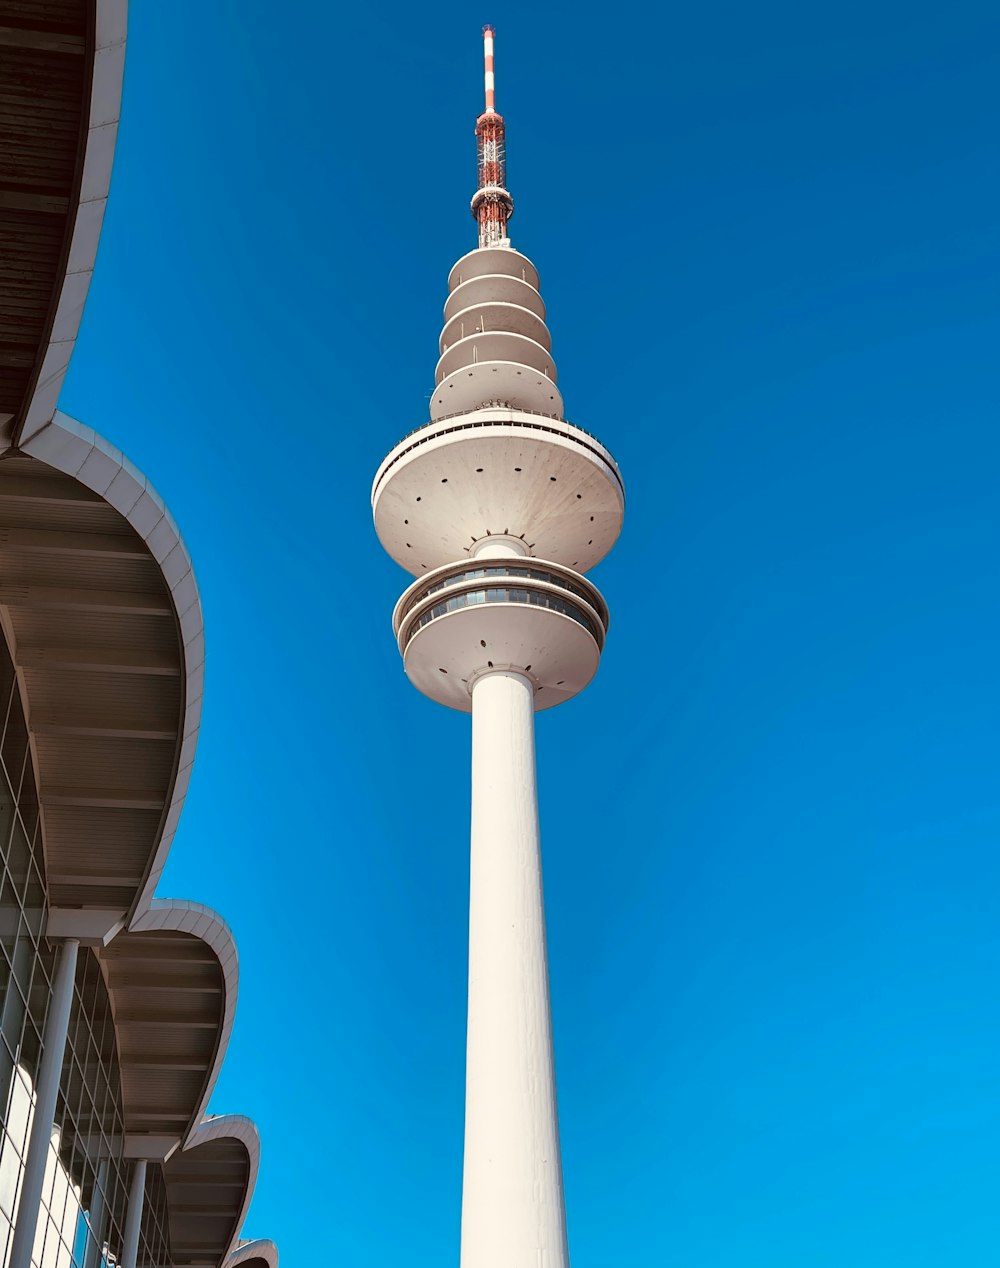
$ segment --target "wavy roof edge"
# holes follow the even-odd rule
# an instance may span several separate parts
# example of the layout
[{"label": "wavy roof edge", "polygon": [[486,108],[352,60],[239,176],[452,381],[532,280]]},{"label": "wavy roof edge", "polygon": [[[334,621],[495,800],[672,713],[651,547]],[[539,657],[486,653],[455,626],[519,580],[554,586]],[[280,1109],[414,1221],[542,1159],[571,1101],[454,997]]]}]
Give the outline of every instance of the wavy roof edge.
[{"label": "wavy roof edge", "polygon": [[279,1268],[279,1255],[277,1245],[269,1239],[238,1240],[236,1247],[230,1253],[226,1263],[226,1268]]},{"label": "wavy roof edge", "polygon": [[232,931],[224,919],[210,907],[190,900],[154,899],[149,908],[129,926],[128,933],[138,934],[160,932],[187,934],[211,949],[217,960],[222,977],[222,1003],[214,1052],[200,1097],[189,1115],[189,1126],[180,1143],[183,1149],[198,1130],[213,1092],[226,1055],[234,1024],[239,982],[239,957]]},{"label": "wavy roof edge", "polygon": [[129,0],[93,0],[95,15],[95,37],[86,138],[84,142],[78,199],[64,245],[66,267],[44,344],[36,359],[37,371],[19,420],[15,420],[11,444],[20,445],[52,417],[75,345],[96,260],[103,220],[110,188],[121,108]]},{"label": "wavy roof edge", "polygon": [[149,481],[123,453],[88,427],[58,411],[19,447],[19,451],[79,481],[119,512],[145,543],[160,570],[174,606],[180,633],[184,698],[177,762],[160,831],[141,886],[128,915],[129,926],[148,909],[178,826],[192,771],[200,725],[204,684],[205,649],[202,607],[191,559],[175,521]]},{"label": "wavy roof edge", "polygon": [[260,1144],[257,1127],[242,1115],[202,1116],[213,1092],[232,1032],[238,988],[238,954],[230,929],[222,917],[201,903],[153,898],[178,825],[191,774],[199,730],[204,682],[204,630],[201,604],[191,560],[176,523],[151,484],[125,455],[92,429],[57,410],[59,396],[75,346],[96,261],[111,180],[121,108],[129,0],[92,0],[95,40],[78,197],[65,233],[63,273],[52,295],[51,320],[36,353],[35,371],[22,408],[7,435],[0,434],[0,455],[22,453],[82,483],[123,516],[148,547],[168,587],[180,634],[184,699],[177,760],[167,806],[147,870],[126,918],[126,934],[165,932],[190,934],[210,947],[218,959],[224,982],[219,1032],[213,1060],[189,1129],[165,1165],[215,1141],[238,1141],[247,1152],[247,1182],[234,1213],[233,1234],[217,1259],[219,1267],[231,1260],[233,1266],[277,1268],[277,1248],[272,1241],[239,1239],[255,1187],[259,1168]]},{"label": "wavy roof edge", "polygon": [[[246,1153],[246,1180],[236,1202],[223,1216],[228,1219],[232,1230],[216,1261],[220,1268],[241,1244],[240,1234],[254,1194],[259,1173],[260,1155],[260,1137],[255,1123],[248,1117],[236,1114],[207,1115],[191,1133],[183,1148],[172,1156],[165,1165],[165,1177],[169,1190],[172,1183],[184,1183],[184,1167],[194,1163],[198,1151],[217,1144],[235,1143]],[[276,1268],[277,1253],[275,1248],[275,1263],[271,1268]],[[232,1184],[224,1184],[228,1191]]]}]

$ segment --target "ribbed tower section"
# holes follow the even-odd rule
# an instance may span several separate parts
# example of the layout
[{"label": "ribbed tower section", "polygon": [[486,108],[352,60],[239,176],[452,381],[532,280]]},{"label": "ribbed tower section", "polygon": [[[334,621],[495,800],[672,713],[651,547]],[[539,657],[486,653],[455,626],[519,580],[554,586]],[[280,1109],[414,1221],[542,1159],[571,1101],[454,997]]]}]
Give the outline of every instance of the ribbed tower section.
[{"label": "ribbed tower section", "polygon": [[[603,558],[619,537],[625,504],[621,477],[611,454],[593,436],[565,420],[537,270],[496,231],[499,205],[504,233],[513,204],[492,168],[483,175],[482,136],[504,131],[484,128],[479,119],[481,198],[472,200],[484,245],[462,257],[450,272],[429,422],[403,439],[383,460],[371,492],[376,532],[387,553],[416,578],[396,604],[392,622],[408,678],[437,703],[472,714],[472,795],[469,984],[461,1268],[568,1268],[555,1083],[536,788],[534,714],[579,694],[595,674],[610,623],[605,601],[583,574]],[[487,115],[492,111],[492,31],[487,27]]]}]

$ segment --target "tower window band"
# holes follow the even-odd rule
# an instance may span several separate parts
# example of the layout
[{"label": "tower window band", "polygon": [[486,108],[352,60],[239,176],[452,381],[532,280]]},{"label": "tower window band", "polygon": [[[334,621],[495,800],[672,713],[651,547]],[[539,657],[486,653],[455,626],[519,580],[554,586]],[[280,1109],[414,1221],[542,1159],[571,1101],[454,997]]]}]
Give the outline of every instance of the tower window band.
[{"label": "tower window band", "polygon": [[407,632],[406,643],[422,628],[447,613],[478,604],[501,603],[518,603],[542,607],[562,614],[575,621],[590,633],[599,646],[603,645],[604,633],[598,630],[597,625],[586,613],[574,604],[547,591],[513,587],[489,587],[491,588],[466,591],[451,596],[421,614],[413,623]]}]

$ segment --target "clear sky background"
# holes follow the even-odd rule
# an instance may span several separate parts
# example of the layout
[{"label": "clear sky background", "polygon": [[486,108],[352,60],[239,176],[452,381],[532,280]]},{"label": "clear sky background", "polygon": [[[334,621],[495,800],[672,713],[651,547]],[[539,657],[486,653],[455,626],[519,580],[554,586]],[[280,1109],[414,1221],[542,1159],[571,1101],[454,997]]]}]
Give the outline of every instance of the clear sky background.
[{"label": "clear sky background", "polygon": [[233,924],[243,965],[236,1028],[212,1109],[250,1113],[264,1136],[262,1173],[246,1232],[279,1240],[284,1268],[434,1268],[457,1263],[461,1178],[468,861],[469,723],[419,696],[405,681],[388,621],[407,578],[381,551],[370,524],[369,483],[384,452],[426,418],[448,267],[476,242],[471,217],[483,21],[497,24],[498,104],[507,118],[513,242],[539,265],[569,419],[601,436],[620,460],[629,496],[624,535],[594,576],[611,605],[612,629],[599,677],[581,698],[538,719],[541,802],[568,1221],[574,1268],[877,1268],[991,1264],[1000,1261],[1000,696],[997,136],[1000,16],[994,3],[753,3],[474,6],[135,0],[131,11],[123,122],[100,259],[62,407],[116,442],[156,484],[182,527],[201,584],[209,648],[206,709],[192,789],[160,894],[208,901]]}]

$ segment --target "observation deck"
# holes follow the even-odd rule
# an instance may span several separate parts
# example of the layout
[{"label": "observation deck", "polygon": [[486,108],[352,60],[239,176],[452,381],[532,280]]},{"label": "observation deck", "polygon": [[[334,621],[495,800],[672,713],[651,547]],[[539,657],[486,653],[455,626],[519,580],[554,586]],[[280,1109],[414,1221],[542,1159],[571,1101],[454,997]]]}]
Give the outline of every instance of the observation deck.
[{"label": "observation deck", "polygon": [[428,423],[405,436],[382,461],[372,487],[372,506],[377,535],[388,555],[419,580],[406,591],[395,608],[394,627],[408,677],[425,695],[454,709],[470,712],[473,686],[483,675],[506,670],[531,681],[534,709],[546,709],[579,693],[596,672],[608,628],[608,612],[600,593],[582,576],[608,553],[621,533],[625,491],[615,459],[598,439],[565,419],[538,274],[531,261],[504,242],[469,251],[451,268]]},{"label": "observation deck", "polygon": [[554,706],[580,692],[595,674],[609,625],[608,609],[598,590],[580,574],[557,564],[514,557],[475,564],[453,563],[422,578],[402,594],[392,619],[407,676],[423,694],[458,711],[471,712],[471,691],[476,679],[492,671],[515,671],[533,682],[535,710]]},{"label": "observation deck", "polygon": [[408,572],[418,576],[470,554],[486,538],[498,535],[519,538],[527,555],[549,559],[585,573],[606,555],[620,534],[624,511],[624,487],[614,458],[595,437],[561,418],[498,405],[484,407],[433,422],[408,435],[386,456],[376,475],[371,495],[376,531],[385,551]]}]

